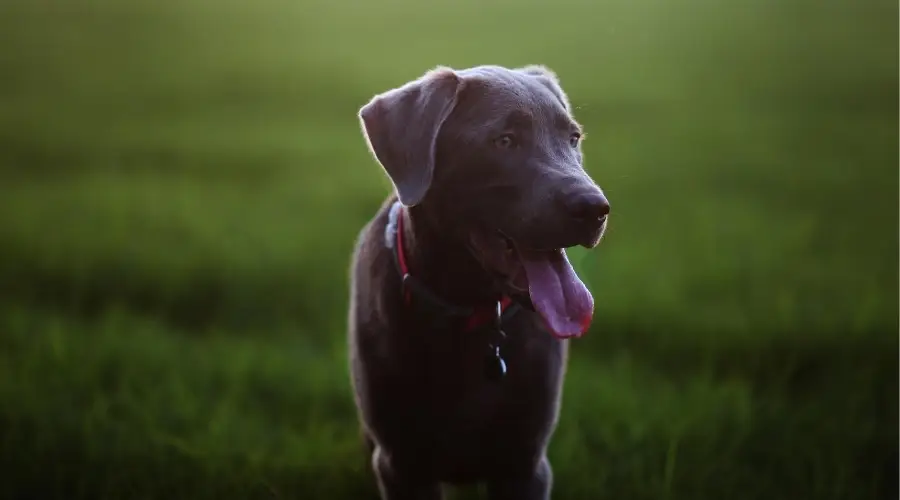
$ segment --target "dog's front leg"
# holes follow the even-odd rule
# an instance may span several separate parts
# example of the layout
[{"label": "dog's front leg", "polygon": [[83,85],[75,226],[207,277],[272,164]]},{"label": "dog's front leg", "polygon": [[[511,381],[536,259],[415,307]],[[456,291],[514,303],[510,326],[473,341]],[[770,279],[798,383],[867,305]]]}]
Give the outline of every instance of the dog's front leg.
[{"label": "dog's front leg", "polygon": [[549,500],[552,486],[553,475],[549,460],[543,456],[534,469],[519,476],[515,476],[489,481],[487,485],[487,495],[490,500]]},{"label": "dog's front leg", "polygon": [[381,448],[377,446],[373,453],[372,462],[382,500],[441,500],[443,497],[440,483],[431,479],[423,477],[414,471],[391,459],[390,455]]}]

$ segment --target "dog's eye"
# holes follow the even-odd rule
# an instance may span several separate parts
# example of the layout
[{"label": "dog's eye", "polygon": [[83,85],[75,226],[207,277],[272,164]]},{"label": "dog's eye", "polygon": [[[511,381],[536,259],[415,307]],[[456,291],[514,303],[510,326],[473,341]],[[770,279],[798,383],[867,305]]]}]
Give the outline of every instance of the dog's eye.
[{"label": "dog's eye", "polygon": [[505,134],[496,138],[494,141],[495,146],[502,149],[509,149],[515,147],[515,137],[511,134]]},{"label": "dog's eye", "polygon": [[582,137],[581,133],[577,133],[573,133],[570,137],[570,143],[572,147],[577,147]]}]

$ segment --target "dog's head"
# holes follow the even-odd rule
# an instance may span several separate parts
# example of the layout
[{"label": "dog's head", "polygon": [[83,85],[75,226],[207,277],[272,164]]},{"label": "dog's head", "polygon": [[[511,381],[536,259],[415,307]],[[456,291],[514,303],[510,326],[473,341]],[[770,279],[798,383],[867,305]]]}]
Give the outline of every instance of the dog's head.
[{"label": "dog's head", "polygon": [[605,196],[584,170],[581,143],[584,132],[572,116],[571,106],[554,73],[540,65],[511,69],[494,66],[482,66],[459,71],[440,67],[418,79],[374,97],[359,113],[363,131],[375,156],[392,181],[401,202],[407,206],[420,205],[431,220],[462,240],[487,270],[496,275],[510,294],[529,292],[531,301],[550,329],[559,337],[578,336],[588,328],[593,312],[593,299],[566,259],[564,248],[580,245],[591,248],[597,245],[605,230],[609,206]]}]

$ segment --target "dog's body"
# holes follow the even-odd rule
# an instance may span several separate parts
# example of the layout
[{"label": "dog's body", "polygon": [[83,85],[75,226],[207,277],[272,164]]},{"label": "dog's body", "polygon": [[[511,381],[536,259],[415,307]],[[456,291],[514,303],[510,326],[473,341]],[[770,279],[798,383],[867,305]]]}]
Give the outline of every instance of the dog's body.
[{"label": "dog's body", "polygon": [[[503,327],[510,335],[504,351],[510,374],[499,384],[484,377],[485,332],[435,328],[429,319],[412,313],[405,302],[400,276],[384,239],[392,197],[362,233],[353,270],[354,290],[351,315],[353,380],[366,431],[378,449],[375,466],[380,479],[396,485],[396,491],[409,491],[395,498],[432,498],[424,492],[434,490],[437,481],[460,482],[506,477],[522,477],[549,482],[549,472],[539,471],[547,442],[558,414],[559,388],[565,364],[566,344],[543,331],[531,311],[520,311]],[[463,277],[475,269],[447,268],[446,262],[439,269],[455,277]],[[416,264],[429,258],[414,252]],[[461,279],[460,290],[467,284]]]},{"label": "dog's body", "polygon": [[[559,249],[577,244],[593,247],[602,236],[609,204],[581,167],[580,130],[571,118],[568,102],[551,72],[537,66],[514,70],[495,67],[481,67],[458,72],[440,68],[405,86],[375,97],[360,113],[366,138],[397,190],[360,234],[353,260],[349,333],[352,382],[364,431],[373,448],[372,463],[383,499],[440,499],[440,483],[486,482],[491,499],[549,499],[553,474],[545,453],[558,418],[567,352],[565,338],[584,333],[594,304]],[[471,314],[454,308],[495,311],[499,302],[510,297],[516,301],[498,326],[489,314],[487,321],[470,328]],[[507,334],[500,348],[509,373],[499,379],[488,376],[500,329]],[[438,308],[421,294],[438,296]]]}]

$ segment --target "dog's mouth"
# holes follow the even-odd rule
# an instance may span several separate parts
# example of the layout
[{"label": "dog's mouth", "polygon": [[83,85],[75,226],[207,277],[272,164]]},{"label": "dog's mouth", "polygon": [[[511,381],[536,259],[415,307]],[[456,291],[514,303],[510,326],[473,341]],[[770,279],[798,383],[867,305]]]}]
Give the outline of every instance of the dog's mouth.
[{"label": "dog's mouth", "polygon": [[505,285],[514,295],[527,293],[535,310],[539,313],[548,329],[558,338],[568,338],[582,336],[590,326],[593,315],[593,297],[570,264],[564,248],[534,249],[526,248],[501,232],[495,236],[473,235],[473,239],[484,266],[502,276]]}]

